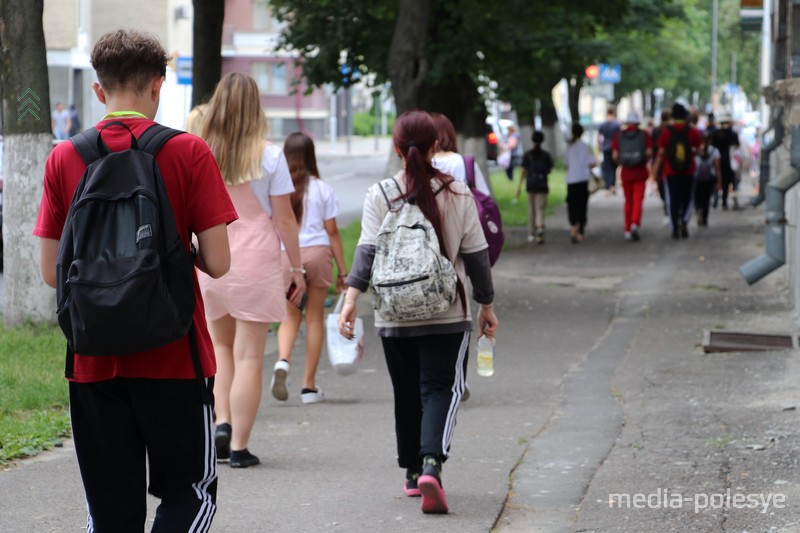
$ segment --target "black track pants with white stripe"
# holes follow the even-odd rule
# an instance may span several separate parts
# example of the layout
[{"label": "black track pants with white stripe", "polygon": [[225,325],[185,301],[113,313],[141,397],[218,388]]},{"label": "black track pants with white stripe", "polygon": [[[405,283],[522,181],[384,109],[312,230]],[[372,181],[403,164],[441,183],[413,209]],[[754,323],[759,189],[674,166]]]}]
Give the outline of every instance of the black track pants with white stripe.
[{"label": "black track pants with white stripe", "polygon": [[395,406],[395,427],[397,439],[398,465],[402,468],[419,468],[424,455],[436,455],[445,460],[449,451],[459,403],[464,391],[466,361],[469,342],[469,332],[460,333],[406,337],[381,337],[394,392]]},{"label": "black track pants with white stripe", "polygon": [[[155,533],[205,532],[209,530],[216,508],[217,477],[211,406],[204,404],[196,380],[171,380],[119,378],[90,384],[70,383],[70,406],[73,437],[89,510],[87,533],[142,533],[145,528],[147,491],[161,499],[151,531]],[[147,477],[149,465],[149,488]]]}]

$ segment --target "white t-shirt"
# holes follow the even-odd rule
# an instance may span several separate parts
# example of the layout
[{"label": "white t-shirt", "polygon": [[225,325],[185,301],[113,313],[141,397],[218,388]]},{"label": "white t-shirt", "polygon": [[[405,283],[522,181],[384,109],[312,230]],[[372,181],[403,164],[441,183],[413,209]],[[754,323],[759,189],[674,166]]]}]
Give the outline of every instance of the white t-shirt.
[{"label": "white t-shirt", "polygon": [[338,206],[333,187],[320,179],[312,177],[309,181],[304,200],[302,221],[299,231],[299,244],[301,248],[313,246],[330,246],[330,239],[325,227],[325,221],[335,218],[338,214]]},{"label": "white t-shirt", "polygon": [[565,180],[567,184],[573,184],[588,181],[590,176],[590,165],[597,163],[594,155],[588,145],[581,140],[577,140],[567,146],[565,154],[565,163],[567,167],[567,171]]},{"label": "white t-shirt", "polygon": [[294,187],[286,159],[281,148],[273,144],[267,144],[264,149],[261,164],[262,178],[249,182],[251,189],[258,200],[262,208],[268,215],[272,216],[270,197],[294,193]]},{"label": "white t-shirt", "polygon": [[[444,173],[451,176],[457,180],[466,183],[466,170],[463,158],[459,153],[450,153],[444,156],[436,154],[433,158],[432,163],[435,168]],[[476,189],[487,195],[491,194],[487,183],[479,166],[475,163],[475,181]]]}]

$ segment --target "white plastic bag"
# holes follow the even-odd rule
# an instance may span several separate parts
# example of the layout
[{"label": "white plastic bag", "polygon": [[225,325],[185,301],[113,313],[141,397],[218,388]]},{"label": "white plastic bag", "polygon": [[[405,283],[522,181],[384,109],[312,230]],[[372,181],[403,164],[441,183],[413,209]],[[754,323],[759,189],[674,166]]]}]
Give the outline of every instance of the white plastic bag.
[{"label": "white plastic bag", "polygon": [[356,318],[354,329],[354,336],[352,340],[347,339],[341,335],[338,325],[338,321],[344,301],[344,293],[342,293],[333,312],[327,316],[326,324],[327,349],[330,362],[339,375],[346,375],[355,373],[363,355],[364,337],[364,328],[363,319]]},{"label": "white plastic bag", "polygon": [[501,168],[507,169],[511,162],[511,151],[504,151],[497,157],[497,163]]}]

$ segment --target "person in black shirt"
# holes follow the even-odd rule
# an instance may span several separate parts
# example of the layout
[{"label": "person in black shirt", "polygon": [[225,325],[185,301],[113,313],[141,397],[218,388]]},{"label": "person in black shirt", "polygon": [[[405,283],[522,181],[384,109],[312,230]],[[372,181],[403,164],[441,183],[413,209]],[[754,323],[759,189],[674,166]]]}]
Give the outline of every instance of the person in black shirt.
[{"label": "person in black shirt", "polygon": [[[712,144],[720,151],[720,163],[722,175],[722,210],[728,210],[728,197],[731,192],[736,190],[736,175],[731,162],[732,150],[739,147],[739,140],[738,135],[732,128],[732,122],[729,116],[720,117],[720,127],[713,133]],[[735,197],[734,199],[734,207],[737,207]]]}]

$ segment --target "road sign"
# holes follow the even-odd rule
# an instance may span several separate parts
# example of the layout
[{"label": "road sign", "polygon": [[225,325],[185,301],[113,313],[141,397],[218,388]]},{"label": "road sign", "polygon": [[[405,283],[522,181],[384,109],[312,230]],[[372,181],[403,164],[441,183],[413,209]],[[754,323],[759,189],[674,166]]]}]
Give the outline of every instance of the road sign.
[{"label": "road sign", "polygon": [[621,80],[621,68],[619,64],[612,65],[604,64],[599,64],[599,73],[598,80],[603,83],[619,83]]},{"label": "road sign", "polygon": [[176,69],[178,84],[187,85],[192,85],[192,57],[178,57],[176,60]]}]

